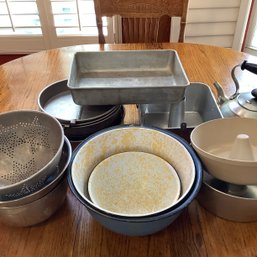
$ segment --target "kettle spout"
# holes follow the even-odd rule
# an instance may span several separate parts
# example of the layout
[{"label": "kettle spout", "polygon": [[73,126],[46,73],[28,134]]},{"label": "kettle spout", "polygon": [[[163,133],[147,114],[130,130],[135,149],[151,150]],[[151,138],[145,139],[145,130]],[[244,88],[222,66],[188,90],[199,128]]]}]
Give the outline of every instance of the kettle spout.
[{"label": "kettle spout", "polygon": [[223,89],[222,86],[218,83],[220,82],[215,81],[214,84],[213,84],[217,91],[218,97],[217,101],[218,105],[222,105],[223,103],[228,101],[229,99],[225,94]]}]

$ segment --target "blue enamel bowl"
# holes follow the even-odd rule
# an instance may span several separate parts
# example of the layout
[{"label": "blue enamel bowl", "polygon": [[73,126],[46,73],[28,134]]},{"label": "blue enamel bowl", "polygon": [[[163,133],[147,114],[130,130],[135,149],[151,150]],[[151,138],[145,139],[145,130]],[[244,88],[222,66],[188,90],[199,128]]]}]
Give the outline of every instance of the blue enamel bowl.
[{"label": "blue enamel bowl", "polygon": [[[202,169],[201,162],[192,148],[183,138],[173,133],[158,128],[142,126],[122,125],[102,130],[92,135],[77,146],[73,154],[68,170],[68,182],[71,190],[75,196],[87,209],[91,216],[97,220],[101,224],[108,229],[114,232],[125,235],[134,236],[143,236],[152,234],[162,230],[171,224],[196,197],[200,189],[202,182]],[[144,216],[128,216],[113,214],[101,209],[85,197],[83,193],[79,192],[78,187],[74,181],[74,163],[73,163],[81,149],[91,142],[95,138],[100,136],[108,132],[123,128],[127,129],[132,128],[140,128],[162,133],[180,143],[191,157],[194,167],[194,179],[192,185],[183,198],[174,205],[160,212]],[[87,185],[85,185],[85,193],[87,190]],[[87,159],[87,156],[83,157]]]}]

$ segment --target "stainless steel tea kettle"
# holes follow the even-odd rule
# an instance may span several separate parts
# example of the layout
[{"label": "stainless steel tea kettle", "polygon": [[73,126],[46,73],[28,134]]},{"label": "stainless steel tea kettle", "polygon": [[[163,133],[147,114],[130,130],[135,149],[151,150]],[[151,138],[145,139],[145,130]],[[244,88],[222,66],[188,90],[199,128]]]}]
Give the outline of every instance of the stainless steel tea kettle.
[{"label": "stainless steel tea kettle", "polygon": [[238,92],[240,88],[239,83],[235,75],[235,71],[239,66],[243,70],[247,70],[257,75],[257,64],[249,63],[245,61],[241,64],[239,64],[234,67],[231,72],[231,75],[236,87],[236,92],[232,96],[228,97],[225,94],[220,84],[216,81],[214,84],[218,94],[217,102],[224,117],[238,116],[248,118],[257,118],[257,87],[250,92],[240,93]]}]

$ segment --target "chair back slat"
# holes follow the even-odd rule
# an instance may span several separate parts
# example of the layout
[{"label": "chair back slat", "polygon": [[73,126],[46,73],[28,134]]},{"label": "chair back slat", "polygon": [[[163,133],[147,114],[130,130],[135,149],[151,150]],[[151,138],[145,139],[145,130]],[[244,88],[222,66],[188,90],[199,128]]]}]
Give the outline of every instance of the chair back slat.
[{"label": "chair back slat", "polygon": [[178,42],[184,42],[184,37],[186,20],[188,5],[188,0],[144,0],[144,2],[141,0],[94,0],[96,17],[99,36],[99,43],[105,43],[102,26],[102,22],[101,18],[104,16],[109,17],[116,15],[120,15],[122,18],[122,41],[125,43],[130,43],[167,42],[164,38],[168,37],[166,28],[166,37],[160,36],[163,33],[161,28],[167,26],[167,23],[164,24],[160,21],[165,17],[169,17],[168,21],[170,26],[171,17],[181,17],[179,38]]}]

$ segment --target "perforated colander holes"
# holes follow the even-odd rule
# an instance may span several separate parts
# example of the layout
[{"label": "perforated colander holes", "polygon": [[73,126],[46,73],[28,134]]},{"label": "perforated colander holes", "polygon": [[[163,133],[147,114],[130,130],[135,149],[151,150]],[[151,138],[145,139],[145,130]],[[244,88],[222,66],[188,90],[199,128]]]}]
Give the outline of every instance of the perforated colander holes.
[{"label": "perforated colander holes", "polygon": [[17,129],[19,126],[18,122],[17,124],[9,125],[11,126],[6,126],[0,125],[0,134],[2,134],[9,133],[9,132],[17,130]]},{"label": "perforated colander holes", "polygon": [[41,178],[34,184],[29,185],[25,183],[22,187],[20,191],[20,195],[22,196],[30,194],[36,191],[44,185],[46,178],[46,176],[45,176]]},{"label": "perforated colander holes", "polygon": [[13,184],[21,181],[27,178],[35,173],[36,169],[35,161],[34,158],[24,164],[19,163],[13,160],[12,167],[12,171],[6,174],[0,176],[2,178],[12,183]]},{"label": "perforated colander holes", "polygon": [[32,193],[26,184],[23,184],[21,190],[14,193],[11,193],[3,195],[2,198],[5,200],[13,200],[27,195],[31,193]]},{"label": "perforated colander holes", "polygon": [[14,193],[9,193],[2,195],[0,195],[0,200],[4,201],[17,199],[18,198],[26,196],[35,192],[43,187],[45,183],[47,177],[45,176],[44,176],[34,184],[30,185],[29,185],[26,183],[23,184],[20,190]]},{"label": "perforated colander holes", "polygon": [[18,123],[20,126],[24,127],[33,126],[37,126],[37,125],[41,126],[41,122],[40,124],[39,119],[37,116],[34,116],[33,120],[30,122],[25,122],[23,121]]},{"label": "perforated colander holes", "polygon": [[49,130],[45,128],[43,129],[42,129],[38,131],[38,135],[40,138],[38,145],[44,146],[46,148],[50,149],[50,145],[49,140],[50,142],[49,135]]},{"label": "perforated colander holes", "polygon": [[14,200],[21,197],[26,196],[20,192],[18,192],[16,193],[8,194],[0,195],[0,200],[3,201],[7,201]]},{"label": "perforated colander holes", "polygon": [[8,157],[13,158],[14,154],[14,150],[16,145],[17,136],[15,131],[11,131],[9,132],[4,134],[0,134],[0,152],[6,154]]},{"label": "perforated colander holes", "polygon": [[19,122],[19,125],[24,129],[24,133],[23,137],[26,142],[30,144],[32,153],[34,154],[37,150],[37,146],[42,146],[46,148],[49,148],[49,141],[48,137],[49,135],[48,128],[41,124],[39,119],[36,115],[31,122]]},{"label": "perforated colander holes", "polygon": [[39,119],[36,115],[33,120],[32,124],[37,125],[41,125],[39,121]]},{"label": "perforated colander holes", "polygon": [[17,134],[17,131],[19,127],[19,124],[16,124],[11,126],[5,127],[1,126],[0,137],[0,153],[4,153],[9,157],[12,159],[14,156],[15,147],[16,147],[25,143],[24,139],[19,137]]},{"label": "perforated colander holes", "polygon": [[41,126],[30,126],[32,127],[24,128],[24,140],[28,143],[29,143],[32,153],[33,154],[37,153],[38,147],[43,147],[47,149],[49,149],[50,145],[49,140],[49,132],[45,127]]}]

